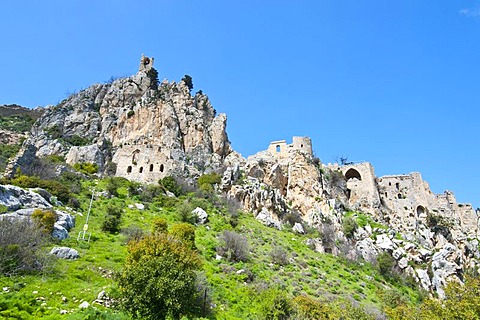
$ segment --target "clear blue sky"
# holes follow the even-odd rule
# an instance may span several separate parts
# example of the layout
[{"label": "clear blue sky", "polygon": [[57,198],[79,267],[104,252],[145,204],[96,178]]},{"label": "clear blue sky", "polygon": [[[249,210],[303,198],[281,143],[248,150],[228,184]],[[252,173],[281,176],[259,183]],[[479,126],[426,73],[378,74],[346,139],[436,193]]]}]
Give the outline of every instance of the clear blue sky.
[{"label": "clear blue sky", "polygon": [[324,163],[332,162],[335,156],[343,155],[354,161],[366,160],[372,163],[378,176],[420,171],[435,193],[452,190],[460,201],[480,206],[479,130],[480,70],[480,1],[358,1],[318,0],[306,1],[197,1],[123,1],[80,0],[36,1],[2,1],[0,16],[0,104],[15,103],[30,107],[56,104],[69,93],[116,76],[130,75],[136,72],[141,53],[154,57],[160,79],[179,80],[187,73],[193,77],[194,91],[201,90],[208,95],[217,111],[228,114],[228,133],[234,148],[246,157],[266,148],[271,140],[285,139],[290,141],[292,135],[307,135],[313,139],[315,152]]}]

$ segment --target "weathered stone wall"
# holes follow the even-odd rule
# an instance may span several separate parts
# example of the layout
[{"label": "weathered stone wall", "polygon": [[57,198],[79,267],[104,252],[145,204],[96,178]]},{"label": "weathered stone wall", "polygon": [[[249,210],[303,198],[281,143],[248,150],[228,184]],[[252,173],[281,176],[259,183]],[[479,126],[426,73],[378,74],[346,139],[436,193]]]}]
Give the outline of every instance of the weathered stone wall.
[{"label": "weathered stone wall", "polygon": [[161,149],[163,147],[156,145],[125,145],[118,149],[113,158],[113,162],[117,163],[116,176],[124,177],[130,180],[142,182],[155,183],[160,179],[171,174],[176,167],[174,161],[164,154]]}]

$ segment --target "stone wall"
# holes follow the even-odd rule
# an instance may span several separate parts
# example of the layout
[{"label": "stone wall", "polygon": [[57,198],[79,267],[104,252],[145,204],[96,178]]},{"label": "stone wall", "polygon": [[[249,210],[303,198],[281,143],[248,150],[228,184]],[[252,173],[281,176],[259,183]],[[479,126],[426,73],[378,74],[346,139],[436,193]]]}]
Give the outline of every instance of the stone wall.
[{"label": "stone wall", "polygon": [[113,162],[117,163],[116,176],[124,177],[130,180],[141,182],[155,183],[160,179],[171,174],[175,167],[175,162],[162,152],[161,146],[155,145],[125,145],[118,149],[113,158]]}]

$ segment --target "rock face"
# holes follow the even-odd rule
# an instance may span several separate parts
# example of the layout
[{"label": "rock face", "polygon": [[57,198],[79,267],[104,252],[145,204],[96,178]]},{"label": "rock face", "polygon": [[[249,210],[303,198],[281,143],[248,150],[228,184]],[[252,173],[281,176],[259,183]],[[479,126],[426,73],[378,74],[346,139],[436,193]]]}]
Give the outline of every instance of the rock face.
[{"label": "rock face", "polygon": [[63,155],[68,163],[89,162],[97,164],[101,173],[106,171],[133,180],[143,182],[156,182],[161,178],[170,175],[186,178],[219,168],[228,154],[232,152],[226,132],[226,114],[216,114],[206,94],[198,93],[193,96],[184,81],[169,83],[165,81],[158,85],[152,59],[142,56],[138,73],[131,77],[119,79],[107,84],[97,84],[69,97],[56,106],[47,108],[43,115],[36,123],[18,155],[9,165],[5,174],[11,176],[20,168],[30,163],[33,158],[54,155]]},{"label": "rock face", "polygon": [[5,206],[7,212],[3,213],[0,213],[0,219],[30,219],[31,216],[36,209],[45,209],[52,210],[55,212],[57,219],[54,225],[52,236],[58,240],[62,240],[66,239],[71,228],[73,228],[75,224],[75,217],[68,213],[58,210],[54,210],[51,203],[48,202],[41,194],[45,196],[51,196],[49,193],[42,189],[36,189],[28,190],[14,186],[8,185],[0,185],[0,205]]}]

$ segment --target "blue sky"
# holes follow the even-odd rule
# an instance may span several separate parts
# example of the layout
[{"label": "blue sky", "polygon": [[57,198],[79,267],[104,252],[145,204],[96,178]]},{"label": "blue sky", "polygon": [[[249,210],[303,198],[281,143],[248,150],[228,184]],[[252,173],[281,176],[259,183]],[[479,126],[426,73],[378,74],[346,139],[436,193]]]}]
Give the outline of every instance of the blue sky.
[{"label": "blue sky", "polygon": [[70,93],[116,76],[127,76],[136,72],[141,53],[154,57],[160,79],[179,80],[187,73],[193,77],[194,91],[201,90],[208,95],[217,111],[228,114],[228,134],[234,148],[246,157],[266,148],[270,141],[306,135],[312,138],[315,152],[324,163],[333,162],[334,158],[342,155],[353,161],[365,160],[372,163],[378,176],[419,171],[436,194],[448,189],[454,192],[458,200],[480,206],[479,132],[480,68],[480,1],[340,1],[336,0],[314,1],[193,1],[123,1],[78,1],[11,1],[2,1],[0,16],[0,71],[0,104],[15,103],[30,107],[56,104]]}]

